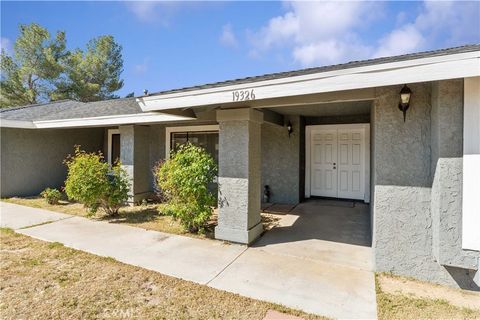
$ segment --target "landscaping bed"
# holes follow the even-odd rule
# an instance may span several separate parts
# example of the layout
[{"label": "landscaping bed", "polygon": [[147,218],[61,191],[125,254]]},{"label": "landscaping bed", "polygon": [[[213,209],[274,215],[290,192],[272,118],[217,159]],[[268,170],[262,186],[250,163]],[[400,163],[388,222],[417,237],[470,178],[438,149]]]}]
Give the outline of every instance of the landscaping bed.
[{"label": "landscaping bed", "polygon": [[[125,224],[146,229],[174,234],[183,235],[199,238],[214,238],[214,229],[217,224],[217,215],[215,210],[206,228],[204,234],[200,233],[190,233],[183,228],[179,221],[168,215],[161,214],[161,205],[157,204],[149,204],[130,207],[128,206],[120,208],[118,216],[113,218],[105,214],[100,210],[94,215],[89,214],[82,204],[77,203],[64,200],[60,200],[58,204],[50,204],[40,197],[30,197],[26,198],[16,197],[2,199],[2,201],[11,203],[58,212],[85,217],[93,219]],[[262,220],[265,230],[269,230],[278,224],[280,219],[277,215],[266,213],[262,213]]]}]

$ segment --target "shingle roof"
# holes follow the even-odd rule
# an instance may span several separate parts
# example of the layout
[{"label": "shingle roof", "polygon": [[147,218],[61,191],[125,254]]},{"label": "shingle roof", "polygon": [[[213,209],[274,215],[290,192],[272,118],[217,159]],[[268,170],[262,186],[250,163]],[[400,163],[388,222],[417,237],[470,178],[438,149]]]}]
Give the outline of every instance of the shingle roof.
[{"label": "shingle roof", "polygon": [[260,81],[270,80],[311,74],[332,71],[352,68],[372,65],[396,62],[430,57],[446,55],[476,51],[480,50],[480,44],[475,44],[456,47],[409,54],[358,61],[353,61],[341,64],[317,67],[291,71],[268,74],[218,82],[162,91],[148,94],[148,96],[161,95],[175,93],[226,86],[231,85],[250,83]]},{"label": "shingle roof", "polygon": [[134,98],[125,98],[123,99],[115,99],[93,102],[79,104],[75,108],[63,110],[57,114],[50,114],[44,117],[42,120],[48,120],[84,118],[104,116],[120,115],[142,113],[142,110]]},{"label": "shingle roof", "polygon": [[16,120],[25,121],[38,120],[42,120],[50,116],[55,116],[55,115],[66,111],[75,109],[75,107],[79,106],[84,104],[84,103],[71,100],[62,100],[48,103],[40,104],[35,104],[12,108],[0,109],[0,119]]},{"label": "shingle roof", "polygon": [[134,98],[125,98],[123,99],[116,99],[86,103],[70,100],[65,100],[42,104],[29,105],[15,108],[0,109],[0,119],[29,121],[54,120],[96,117],[100,116],[119,115],[141,113],[143,112]]}]

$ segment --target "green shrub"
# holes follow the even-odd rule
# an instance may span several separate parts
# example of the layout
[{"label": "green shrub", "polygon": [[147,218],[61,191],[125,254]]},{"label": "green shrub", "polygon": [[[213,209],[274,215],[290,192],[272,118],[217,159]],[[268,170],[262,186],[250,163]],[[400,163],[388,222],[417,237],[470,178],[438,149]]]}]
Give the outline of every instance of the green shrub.
[{"label": "green shrub", "polygon": [[40,197],[41,196],[45,199],[48,204],[54,205],[58,204],[59,200],[61,200],[62,196],[61,192],[59,190],[50,188],[46,188],[45,190],[40,193]]},{"label": "green shrub", "polygon": [[202,148],[189,143],[179,147],[177,151],[172,154],[170,159],[163,162],[158,163],[154,170],[156,180],[157,188],[161,193],[162,198],[165,200],[164,213],[178,218],[184,227],[191,232],[203,231],[204,226],[211,216],[212,212],[212,208],[215,204],[216,198],[214,194],[209,190],[208,186],[213,180],[217,173],[217,166],[214,159]]},{"label": "green shrub", "polygon": [[91,213],[95,213],[100,207],[109,215],[113,215],[117,214],[120,207],[125,203],[128,198],[128,191],[129,187],[128,180],[126,173],[121,167],[120,163],[117,163],[112,167],[105,162],[101,153],[90,153],[80,150],[79,146],[76,146],[74,155],[66,158],[65,163],[68,169],[67,178],[65,182],[65,191],[69,199],[77,201],[83,204]]}]

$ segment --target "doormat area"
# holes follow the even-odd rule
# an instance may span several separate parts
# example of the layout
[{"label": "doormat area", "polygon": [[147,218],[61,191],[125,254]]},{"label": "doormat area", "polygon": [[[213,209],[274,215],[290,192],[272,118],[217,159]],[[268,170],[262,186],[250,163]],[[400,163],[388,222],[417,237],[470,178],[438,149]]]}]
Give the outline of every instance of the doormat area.
[{"label": "doormat area", "polygon": [[266,213],[279,214],[286,214],[295,208],[296,204],[285,204],[273,203],[275,204],[271,204],[268,206],[263,207],[263,203],[262,206],[262,211]]},{"label": "doormat area", "polygon": [[341,207],[352,208],[355,206],[355,202],[354,201],[342,200],[341,200],[319,199],[309,200],[317,205],[324,206],[328,206]]}]

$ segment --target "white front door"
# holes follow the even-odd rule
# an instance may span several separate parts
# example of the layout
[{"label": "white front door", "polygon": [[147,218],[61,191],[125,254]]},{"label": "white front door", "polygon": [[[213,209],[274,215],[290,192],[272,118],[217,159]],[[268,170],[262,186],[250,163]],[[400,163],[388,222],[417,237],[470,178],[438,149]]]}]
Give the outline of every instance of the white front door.
[{"label": "white front door", "polygon": [[365,151],[365,127],[362,125],[328,125],[324,126],[312,126],[309,131],[310,135],[310,195],[317,196],[365,200]]},{"label": "white front door", "polygon": [[338,129],[338,164],[337,168],[338,176],[338,198],[359,199],[364,199],[365,175],[365,158],[364,154],[365,150],[364,128],[360,129]]},{"label": "white front door", "polygon": [[331,197],[337,197],[337,175],[336,171],[337,153],[337,130],[323,130],[313,130],[311,136],[311,191],[312,195]]}]

